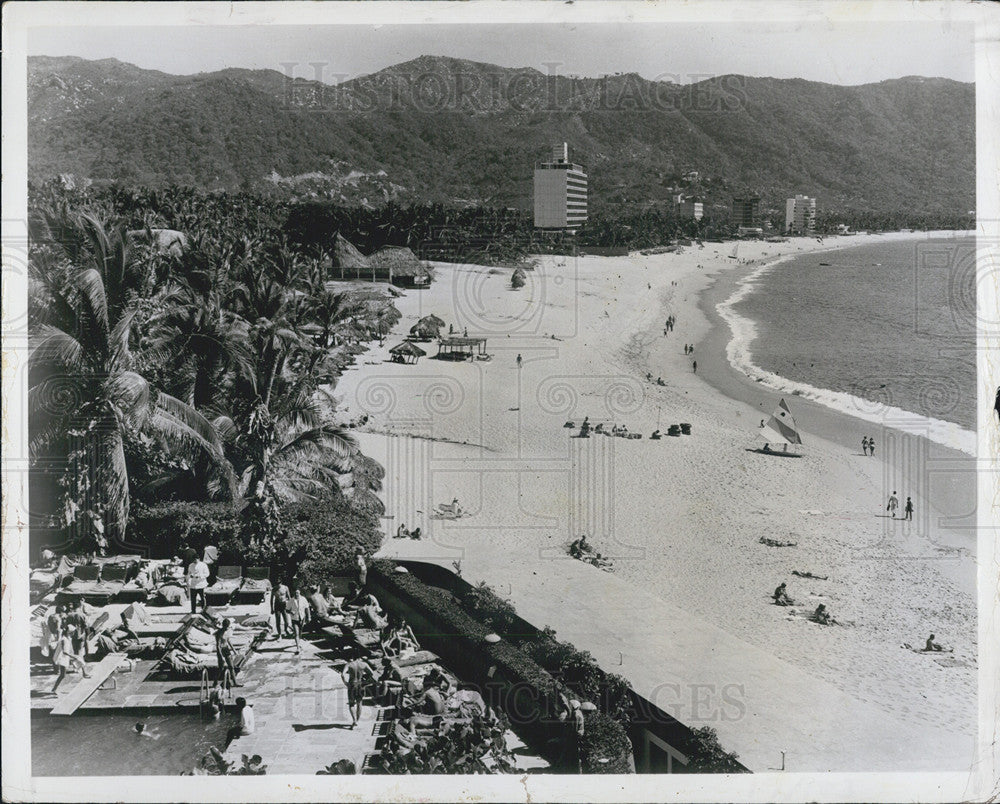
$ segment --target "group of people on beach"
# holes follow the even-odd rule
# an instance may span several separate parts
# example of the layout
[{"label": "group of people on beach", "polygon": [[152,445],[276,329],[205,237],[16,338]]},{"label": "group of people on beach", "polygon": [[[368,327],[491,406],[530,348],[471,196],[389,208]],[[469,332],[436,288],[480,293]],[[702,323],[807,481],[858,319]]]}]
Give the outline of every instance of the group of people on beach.
[{"label": "group of people on beach", "polygon": [[422,531],[420,525],[412,529],[406,529],[405,524],[401,523],[397,529],[395,537],[401,539],[408,538],[418,540],[422,538]]},{"label": "group of people on beach", "polygon": [[[821,625],[831,625],[837,622],[830,613],[825,604],[820,603],[813,612],[809,615],[809,619]],[[786,582],[782,582],[773,592],[772,597],[775,605],[786,607],[795,605],[795,601],[790,596],[787,591],[787,586]]]},{"label": "group of people on beach", "polygon": [[604,556],[593,548],[587,540],[585,533],[570,544],[569,551],[570,556],[576,559],[589,563],[598,568],[607,571],[611,571],[613,567],[612,561]]},{"label": "group of people on beach", "polygon": [[862,448],[864,456],[874,456],[875,452],[875,439],[872,437],[863,437],[862,442]]},{"label": "group of people on beach", "polygon": [[[888,500],[887,506],[886,510],[890,512],[891,518],[895,519],[899,504],[899,500],[896,491],[893,491]],[[904,508],[903,520],[912,520],[914,508],[911,497],[907,496]]]}]

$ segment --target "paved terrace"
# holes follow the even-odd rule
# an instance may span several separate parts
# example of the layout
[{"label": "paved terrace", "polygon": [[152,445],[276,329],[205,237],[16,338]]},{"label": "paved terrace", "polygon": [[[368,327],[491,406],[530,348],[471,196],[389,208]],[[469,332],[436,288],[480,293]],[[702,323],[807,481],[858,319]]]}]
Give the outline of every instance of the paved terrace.
[{"label": "paved terrace", "polygon": [[[256,733],[235,739],[224,753],[225,759],[239,766],[242,755],[261,755],[270,774],[312,774],[341,759],[351,760],[360,772],[366,754],[375,752],[378,707],[364,704],[360,723],[351,730],[346,689],[339,671],[344,661],[325,648],[325,642],[319,635],[309,634],[300,641],[301,653],[296,656],[294,640],[265,638],[243,663],[232,699],[242,695],[253,705]],[[140,659],[131,671],[118,671],[106,689],[97,689],[79,709],[103,710],[150,709],[165,710],[181,708],[191,711],[200,707],[200,677],[160,680],[149,677],[157,661]],[[47,711],[74,689],[82,678],[76,673],[69,673],[55,696],[48,693],[56,676],[48,660],[34,664],[31,672],[32,708]],[[141,637],[147,632],[168,635],[179,629],[189,611],[185,606],[149,608],[152,624],[139,628]],[[514,752],[517,766],[528,773],[543,770],[549,765],[508,731],[507,744]],[[221,616],[236,617],[266,613],[268,603],[257,606],[212,607],[212,611]],[[111,604],[104,608],[113,623],[128,604]],[[39,644],[40,622],[38,615],[32,619],[32,643]],[[231,712],[221,716],[235,723]]]},{"label": "paved terrace", "polygon": [[[579,561],[540,561],[530,577],[511,577],[509,568],[466,554],[462,561],[463,577],[473,582],[483,580],[509,597],[519,615],[539,628],[548,624],[560,637],[591,653],[605,670],[625,676],[636,691],[689,727],[713,726],[724,748],[739,754],[739,761],[753,772],[779,771],[785,751],[785,770],[800,772],[955,771],[970,769],[974,752],[974,738],[899,719],[877,706],[859,700],[748,643],[605,572]],[[378,556],[437,563],[451,571],[451,559],[426,559],[427,547],[418,541],[387,540]]]}]

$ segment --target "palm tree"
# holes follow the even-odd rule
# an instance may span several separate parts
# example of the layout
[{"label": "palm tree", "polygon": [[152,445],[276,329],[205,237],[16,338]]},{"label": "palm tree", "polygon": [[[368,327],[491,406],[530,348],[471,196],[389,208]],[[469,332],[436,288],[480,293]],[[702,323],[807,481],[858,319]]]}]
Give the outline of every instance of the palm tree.
[{"label": "palm tree", "polygon": [[135,369],[129,343],[137,299],[147,287],[150,265],[131,246],[124,226],[108,227],[90,213],[68,219],[50,215],[38,237],[58,229],[64,238],[34,250],[30,261],[34,318],[29,329],[32,349],[29,366],[29,419],[31,452],[37,460],[62,460],[63,524],[77,539],[103,552],[111,541],[123,539],[130,507],[129,481],[124,449],[125,439],[146,428],[186,454],[208,454],[224,473],[225,463],[217,435],[209,422],[186,403],[154,389]]},{"label": "palm tree", "polygon": [[[209,411],[220,392],[225,390],[229,371],[247,374],[252,371],[246,341],[248,328],[242,318],[224,308],[225,276],[220,269],[225,265],[213,261],[203,252],[195,252],[184,257],[189,266],[182,276],[174,281],[157,300],[158,311],[149,320],[149,334],[143,344],[158,361],[169,366],[168,373],[174,383],[173,392],[201,412]],[[193,260],[196,269],[190,268]]]}]

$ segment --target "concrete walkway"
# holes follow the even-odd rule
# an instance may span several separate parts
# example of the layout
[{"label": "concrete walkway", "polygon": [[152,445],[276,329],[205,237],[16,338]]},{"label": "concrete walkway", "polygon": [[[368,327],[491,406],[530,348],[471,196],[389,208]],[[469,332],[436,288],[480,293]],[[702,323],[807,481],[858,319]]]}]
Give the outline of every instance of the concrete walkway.
[{"label": "concrete walkway", "polygon": [[244,686],[234,690],[234,695],[244,697],[254,706],[255,733],[235,739],[224,753],[226,759],[239,765],[241,756],[259,754],[267,766],[267,774],[312,774],[341,759],[349,759],[360,770],[365,754],[374,750],[375,707],[363,706],[362,719],[353,731],[347,704],[347,693],[339,671],[323,648],[323,643],[302,639],[300,656],[294,653],[294,641],[287,639],[265,641],[260,645],[252,663],[240,679]]},{"label": "concrete walkway", "polygon": [[[519,615],[538,627],[551,626],[560,638],[590,652],[605,670],[624,676],[636,691],[689,727],[714,727],[724,748],[738,753],[740,762],[754,772],[774,771],[783,768],[796,772],[967,771],[973,766],[974,738],[898,719],[872,702],[861,701],[686,612],[591,566],[575,560],[540,561],[530,577],[512,577],[505,565],[466,554],[462,562],[462,576],[473,583],[484,580],[511,600]],[[410,540],[388,540],[379,555],[425,561],[426,546]],[[450,560],[431,560],[451,570]],[[822,628],[806,621],[802,627]]]}]

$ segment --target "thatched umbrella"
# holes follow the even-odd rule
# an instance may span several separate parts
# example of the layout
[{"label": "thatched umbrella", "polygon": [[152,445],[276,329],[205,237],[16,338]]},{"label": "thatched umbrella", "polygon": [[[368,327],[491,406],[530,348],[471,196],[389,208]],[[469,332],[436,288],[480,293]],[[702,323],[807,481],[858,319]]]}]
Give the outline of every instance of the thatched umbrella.
[{"label": "thatched umbrella", "polygon": [[389,349],[394,358],[399,358],[400,362],[416,363],[420,357],[426,355],[425,351],[410,341],[405,341]]},{"label": "thatched umbrella", "polygon": [[410,330],[410,334],[416,337],[424,339],[429,339],[438,337],[445,323],[438,317],[432,315],[421,318]]}]

